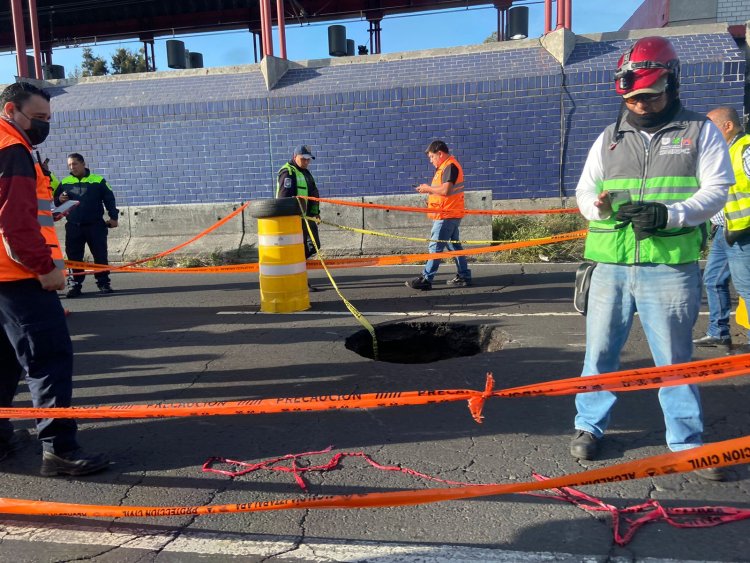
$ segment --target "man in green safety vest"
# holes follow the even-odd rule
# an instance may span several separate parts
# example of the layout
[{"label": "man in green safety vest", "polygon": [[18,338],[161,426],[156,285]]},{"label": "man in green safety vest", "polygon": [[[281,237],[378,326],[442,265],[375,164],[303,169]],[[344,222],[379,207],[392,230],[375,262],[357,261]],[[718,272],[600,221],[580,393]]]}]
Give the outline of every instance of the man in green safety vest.
[{"label": "man in green safety vest", "polygon": [[[643,37],[620,57],[615,75],[616,92],[623,97],[618,119],[599,136],[589,153],[575,193],[579,209],[590,222],[584,257],[597,263],[591,278],[586,321],[586,349],[582,377],[620,370],[620,354],[628,338],[637,311],[656,366],[687,362],[692,358],[692,329],[698,316],[701,297],[699,259],[707,221],[724,206],[729,186],[735,182],[725,142],[716,127],[704,116],[684,109],[679,98],[679,59],[673,44],[664,37]],[[666,426],[666,442],[671,451],[681,451],[702,446],[703,421],[699,393],[695,384],[660,387],[659,398]],[[577,394],[576,401],[575,434],[569,446],[573,458],[595,460],[617,396],[610,391]],[[708,467],[698,471],[701,477],[720,481],[725,477],[720,468]]]},{"label": "man in green safety vest", "polygon": [[[723,106],[712,110],[706,115],[720,130],[729,147],[729,153],[736,181],[729,189],[729,194],[723,210],[724,226],[717,230],[711,249],[712,254],[718,247],[719,255],[724,254],[732,281],[738,293],[746,302],[750,302],[750,137],[744,132],[738,112],[733,107]],[[750,353],[750,344],[745,343],[731,348],[730,353]],[[729,309],[725,314],[729,317]]]},{"label": "man in green safety vest", "polygon": [[[293,197],[300,196],[319,197],[319,193],[314,179],[309,169],[310,164],[315,158],[308,146],[300,145],[294,149],[292,159],[279,169],[278,174],[276,198]],[[321,246],[317,223],[313,221],[305,221],[302,227],[306,260],[314,255]],[[305,217],[320,219],[319,202],[299,198]],[[311,231],[315,244],[314,246],[310,236]],[[315,287],[309,286],[310,290],[317,291]]]}]

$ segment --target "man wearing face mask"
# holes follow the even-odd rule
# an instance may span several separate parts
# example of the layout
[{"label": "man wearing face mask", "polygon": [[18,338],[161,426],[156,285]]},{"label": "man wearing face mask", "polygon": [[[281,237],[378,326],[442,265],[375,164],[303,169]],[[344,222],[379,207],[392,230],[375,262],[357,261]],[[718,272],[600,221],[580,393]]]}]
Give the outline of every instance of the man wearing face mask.
[{"label": "man wearing face mask", "polygon": [[[3,408],[11,406],[20,378],[25,375],[34,406],[45,408],[72,406],[72,346],[62,306],[56,292],[65,287],[64,265],[51,214],[49,179],[32,157],[32,148],[45,140],[49,131],[50,111],[49,94],[25,82],[6,87],[0,95],[0,260],[0,404]],[[37,419],[38,437],[43,447],[41,475],[85,475],[105,469],[109,462],[101,455],[88,455],[77,444],[77,427],[74,419]],[[14,432],[8,419],[0,419],[0,462],[18,448],[22,431]]]},{"label": "man wearing face mask", "polygon": [[[624,98],[617,121],[599,136],[590,151],[576,191],[579,210],[590,221],[584,257],[597,263],[591,279],[586,322],[586,350],[582,376],[619,371],[621,354],[637,311],[656,366],[660,366],[691,361],[692,351],[692,330],[700,308],[701,284],[698,261],[704,240],[704,223],[723,207],[734,176],[726,145],[718,129],[704,116],[684,109],[679,98],[679,59],[672,43],[664,37],[647,37],[636,41],[632,48],[620,57],[615,77],[616,92]],[[660,387],[659,398],[665,421],[667,446],[674,452],[702,446],[703,423],[700,399],[696,385]],[[595,460],[617,396],[606,391],[577,394],[576,401],[575,434],[570,444],[571,455],[577,459]],[[708,467],[697,472],[702,478],[723,480],[722,468]]]}]

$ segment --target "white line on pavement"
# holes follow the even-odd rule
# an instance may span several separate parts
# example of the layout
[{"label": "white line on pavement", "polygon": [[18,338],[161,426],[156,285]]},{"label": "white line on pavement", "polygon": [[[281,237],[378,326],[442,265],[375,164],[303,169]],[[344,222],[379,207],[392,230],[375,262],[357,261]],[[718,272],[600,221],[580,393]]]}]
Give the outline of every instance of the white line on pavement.
[{"label": "white line on pavement", "polygon": [[[74,525],[36,527],[18,522],[0,524],[0,541],[96,546],[187,554],[210,555],[272,557],[276,559],[315,561],[355,561],[376,560],[380,563],[412,563],[428,561],[438,563],[475,562],[564,562],[599,561],[601,556],[550,552],[530,552],[445,545],[410,543],[406,544],[340,540],[318,541],[302,540],[298,537],[191,531],[175,532],[127,529],[128,531],[83,530]],[[614,557],[608,560],[614,563],[633,563],[631,558]],[[677,563],[676,560],[658,559],[659,563]],[[656,560],[645,558],[634,561],[645,563]]]}]

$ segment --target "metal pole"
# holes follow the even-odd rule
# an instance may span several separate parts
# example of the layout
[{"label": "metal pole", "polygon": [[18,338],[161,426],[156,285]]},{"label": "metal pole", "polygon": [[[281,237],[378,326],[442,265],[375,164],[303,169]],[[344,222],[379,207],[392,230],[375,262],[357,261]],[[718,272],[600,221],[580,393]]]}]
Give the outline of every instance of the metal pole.
[{"label": "metal pole", "polygon": [[261,59],[266,56],[267,48],[266,38],[265,23],[265,4],[264,0],[259,0],[260,20],[260,29]]},{"label": "metal pole", "polygon": [[271,11],[270,0],[261,0],[262,8],[262,28],[264,43],[264,56],[268,55],[273,56],[273,39],[272,34]]},{"label": "metal pole", "polygon": [[145,59],[146,69],[147,73],[150,69],[150,62],[149,60],[150,56],[148,48],[148,45],[146,40],[142,41],[143,45],[144,59]]},{"label": "metal pole", "polygon": [[572,0],[565,0],[566,5],[565,8],[565,27],[568,29],[572,29]]},{"label": "metal pole", "polygon": [[11,9],[15,42],[15,46],[17,55],[17,71],[19,77],[28,77],[28,67],[26,57],[26,44],[22,9],[21,0],[11,0]]},{"label": "metal pole", "polygon": [[153,39],[150,43],[151,54],[152,70],[155,71],[157,70],[155,59],[154,44],[154,43]]},{"label": "metal pole", "polygon": [[551,30],[552,6],[552,0],[545,0],[545,5],[544,9],[545,15],[545,22],[544,35],[548,34]]},{"label": "metal pole", "polygon": [[560,29],[560,28],[564,27],[565,13],[565,0],[557,0],[557,22],[556,29]]},{"label": "metal pole", "polygon": [[36,0],[28,0],[30,20],[31,35],[34,54],[34,63],[36,78],[39,80],[43,80],[42,63],[40,41],[39,35],[38,16]]},{"label": "metal pole", "polygon": [[502,25],[502,11],[498,6],[497,9],[497,41],[502,41],[501,35]]},{"label": "metal pole", "polygon": [[284,5],[284,0],[277,0],[277,13],[279,33],[279,46],[280,58],[287,59],[285,37],[285,28]]}]

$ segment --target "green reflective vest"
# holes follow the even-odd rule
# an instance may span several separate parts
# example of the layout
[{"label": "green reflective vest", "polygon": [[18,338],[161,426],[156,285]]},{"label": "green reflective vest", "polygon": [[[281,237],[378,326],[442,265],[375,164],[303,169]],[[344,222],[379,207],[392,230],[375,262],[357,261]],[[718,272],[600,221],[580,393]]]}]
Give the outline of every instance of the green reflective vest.
[{"label": "green reflective vest", "polygon": [[60,181],[59,180],[54,174],[50,172],[49,176],[50,180],[50,187],[53,192],[54,193],[59,185],[60,185]]},{"label": "green reflective vest", "polygon": [[[750,145],[750,136],[742,133],[732,144],[729,148],[729,152],[736,181],[729,189],[728,199],[724,209],[727,231],[741,231],[750,228],[750,179],[745,171],[745,153]],[[750,151],[747,156],[750,166]]]},{"label": "green reflective vest", "polygon": [[[308,187],[306,178],[302,171],[288,162],[278,170],[277,177],[285,169],[289,175],[295,177],[296,195],[301,196],[308,196]],[[314,202],[307,200],[300,200],[307,216],[315,216],[320,214],[318,202]],[[282,188],[283,187],[277,183],[277,189],[276,198],[279,198]]]},{"label": "green reflective vest", "polygon": [[[655,133],[650,141],[623,119],[620,128],[621,136],[619,142],[610,144],[615,128],[614,124],[606,129],[602,151],[604,176],[597,187],[597,193],[607,190],[629,190],[632,202],[658,202],[666,205],[688,199],[700,188],[696,175],[698,159],[698,140],[706,117],[682,108],[670,123]],[[613,214],[609,219],[590,221],[584,256],[590,260],[607,263],[628,264],[652,263],[657,264],[681,264],[697,261],[704,241],[704,229],[693,227],[661,229],[647,239],[637,241],[631,224],[616,230],[617,221]]]}]

